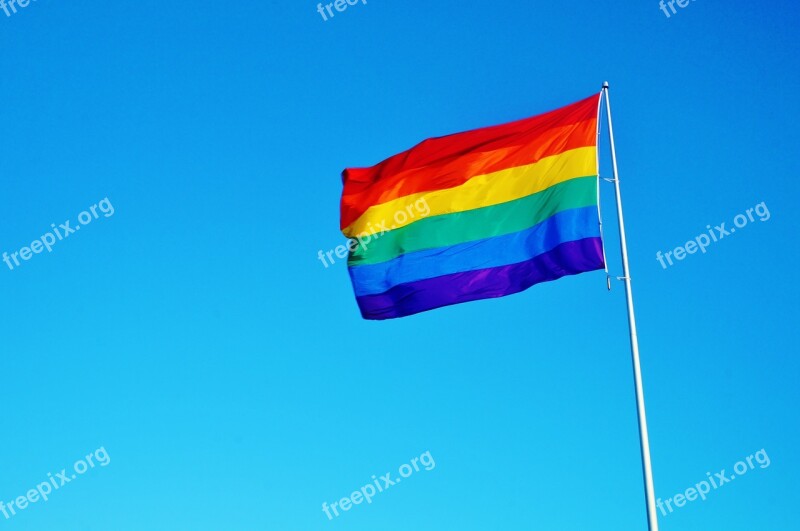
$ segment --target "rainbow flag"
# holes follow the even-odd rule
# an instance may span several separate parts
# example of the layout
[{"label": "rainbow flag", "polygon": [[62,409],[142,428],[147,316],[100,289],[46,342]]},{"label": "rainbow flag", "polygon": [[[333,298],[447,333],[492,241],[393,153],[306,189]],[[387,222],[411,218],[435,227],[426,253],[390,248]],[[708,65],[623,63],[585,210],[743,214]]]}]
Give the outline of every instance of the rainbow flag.
[{"label": "rainbow flag", "polygon": [[598,208],[597,122],[600,98],[596,95],[544,114],[505,124],[429,139],[372,167],[344,169],[341,205],[341,229],[350,240],[348,267],[359,308],[364,319],[386,319],[406,316],[444,306],[517,293],[536,284],[561,277],[604,268]]}]

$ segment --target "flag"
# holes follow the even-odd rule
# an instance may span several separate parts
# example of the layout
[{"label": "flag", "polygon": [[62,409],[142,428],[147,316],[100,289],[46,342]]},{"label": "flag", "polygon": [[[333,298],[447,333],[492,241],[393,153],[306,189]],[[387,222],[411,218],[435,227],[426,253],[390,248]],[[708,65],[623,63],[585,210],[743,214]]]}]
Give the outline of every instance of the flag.
[{"label": "flag", "polygon": [[341,205],[341,230],[350,239],[348,268],[358,305],[364,319],[386,319],[406,316],[444,306],[521,292],[538,283],[604,268],[598,202],[597,122],[600,98],[599,94],[547,113],[508,123],[427,140],[370,168],[344,169]]}]

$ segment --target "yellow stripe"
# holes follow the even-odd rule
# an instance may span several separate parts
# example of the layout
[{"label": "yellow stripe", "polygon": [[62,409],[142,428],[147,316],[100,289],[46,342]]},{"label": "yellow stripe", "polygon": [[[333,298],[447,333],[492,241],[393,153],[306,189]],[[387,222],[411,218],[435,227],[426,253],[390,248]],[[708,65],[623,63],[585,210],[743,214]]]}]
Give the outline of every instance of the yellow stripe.
[{"label": "yellow stripe", "polygon": [[356,220],[342,231],[346,237],[353,237],[373,234],[382,230],[396,229],[408,225],[425,217],[454,213],[504,203],[542,191],[554,185],[574,178],[596,175],[596,146],[591,146],[571,150],[549,157],[544,158],[533,164],[515,167],[487,174],[475,176],[460,186],[439,190],[412,194],[370,207]]}]

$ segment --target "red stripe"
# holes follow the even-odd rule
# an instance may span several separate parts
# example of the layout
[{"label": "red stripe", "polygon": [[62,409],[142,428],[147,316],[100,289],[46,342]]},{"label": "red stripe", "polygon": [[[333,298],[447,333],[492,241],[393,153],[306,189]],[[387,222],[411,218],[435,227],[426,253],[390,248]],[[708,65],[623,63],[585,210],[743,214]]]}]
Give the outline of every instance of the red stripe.
[{"label": "red stripe", "polygon": [[416,193],[449,188],[460,185],[475,176],[517,166],[534,163],[541,159],[571,149],[595,145],[598,96],[594,95],[574,104],[540,115],[508,123],[426,140],[414,147],[369,168],[350,168],[343,171],[344,186],[341,204],[341,228],[347,227],[372,205],[381,204],[396,198]]}]

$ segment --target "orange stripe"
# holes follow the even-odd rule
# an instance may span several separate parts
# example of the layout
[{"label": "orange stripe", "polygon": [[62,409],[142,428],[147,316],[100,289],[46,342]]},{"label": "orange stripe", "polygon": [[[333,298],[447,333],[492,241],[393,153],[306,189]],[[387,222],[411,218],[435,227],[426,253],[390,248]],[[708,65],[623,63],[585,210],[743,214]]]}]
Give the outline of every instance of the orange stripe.
[{"label": "orange stripe", "polygon": [[[597,149],[593,146],[571,150],[545,158],[534,164],[509,168],[495,172],[474,177],[460,186],[403,196],[389,202],[371,206],[365,213],[342,231],[344,235],[351,238],[384,230],[387,220],[392,230],[414,223],[420,219],[411,213],[422,214],[420,204],[424,204],[425,216],[437,216],[476,209],[508,202],[542,191],[561,182],[596,174]],[[397,212],[404,213],[402,221],[398,220]]]}]

